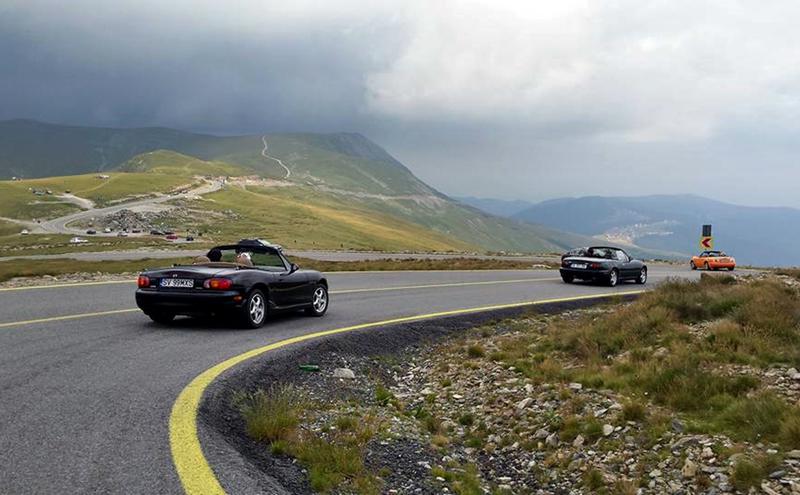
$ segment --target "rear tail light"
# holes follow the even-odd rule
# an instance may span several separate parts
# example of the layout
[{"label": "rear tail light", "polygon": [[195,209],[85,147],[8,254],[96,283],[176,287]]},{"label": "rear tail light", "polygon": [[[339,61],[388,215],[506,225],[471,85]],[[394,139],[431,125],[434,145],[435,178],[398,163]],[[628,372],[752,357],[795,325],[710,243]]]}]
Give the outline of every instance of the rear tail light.
[{"label": "rear tail light", "polygon": [[150,278],[144,275],[140,275],[138,278],[137,283],[138,287],[142,288],[147,287],[150,285]]},{"label": "rear tail light", "polygon": [[598,269],[602,268],[602,264],[598,263],[592,263],[588,266],[592,269]]},{"label": "rear tail light", "polygon": [[232,285],[232,281],[230,279],[222,278],[212,278],[204,281],[203,286],[207,289],[221,290],[225,290],[230,289]]}]

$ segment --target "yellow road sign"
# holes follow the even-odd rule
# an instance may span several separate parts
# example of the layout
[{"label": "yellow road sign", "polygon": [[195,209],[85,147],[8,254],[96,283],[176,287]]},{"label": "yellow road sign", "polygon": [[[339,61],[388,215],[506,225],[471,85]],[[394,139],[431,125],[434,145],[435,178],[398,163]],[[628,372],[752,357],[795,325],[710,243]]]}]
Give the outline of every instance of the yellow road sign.
[{"label": "yellow road sign", "polygon": [[712,236],[702,236],[700,240],[700,248],[704,250],[708,250],[713,249],[714,245],[713,238]]}]

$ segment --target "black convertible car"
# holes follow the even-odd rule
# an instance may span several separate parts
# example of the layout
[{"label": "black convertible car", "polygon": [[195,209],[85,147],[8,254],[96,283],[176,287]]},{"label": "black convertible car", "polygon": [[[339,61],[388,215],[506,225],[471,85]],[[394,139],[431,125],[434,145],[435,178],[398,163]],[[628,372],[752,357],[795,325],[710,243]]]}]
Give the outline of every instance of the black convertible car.
[{"label": "black convertible car", "polygon": [[620,281],[632,280],[639,284],[645,284],[647,280],[647,267],[642,261],[633,259],[622,249],[611,247],[600,246],[575,249],[563,254],[560,272],[563,282],[570,283],[576,280],[587,280],[603,282],[612,287],[616,286]]},{"label": "black convertible car", "polygon": [[139,276],[136,300],[138,307],[154,321],[160,323],[169,323],[178,315],[229,315],[245,326],[252,328],[260,327],[270,312],[303,309],[311,316],[321,316],[325,314],[329,304],[327,279],[320,273],[312,270],[302,270],[284,256],[280,247],[261,240],[250,240],[244,239],[233,245],[226,245],[212,248],[205,257],[200,257],[191,265],[177,265],[170,268],[145,271]]}]

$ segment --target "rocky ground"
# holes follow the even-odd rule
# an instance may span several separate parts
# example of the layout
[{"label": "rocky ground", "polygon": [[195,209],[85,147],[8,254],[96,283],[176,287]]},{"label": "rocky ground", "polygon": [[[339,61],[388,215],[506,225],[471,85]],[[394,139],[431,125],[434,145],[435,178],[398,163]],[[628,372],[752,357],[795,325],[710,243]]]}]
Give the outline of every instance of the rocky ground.
[{"label": "rocky ground", "polygon": [[[363,452],[367,467],[381,478],[381,493],[521,493],[720,494],[735,493],[800,494],[800,450],[784,449],[773,443],[736,441],[722,434],[704,433],[702,428],[666,408],[652,404],[646,397],[633,397],[576,381],[560,381],[556,369],[533,376],[491,357],[503,350],[503,344],[525,335],[532,350],[537,344],[537,332],[544,332],[551,322],[605,315],[616,308],[575,310],[558,316],[532,316],[488,326],[431,347],[411,347],[389,357],[362,357],[340,354],[327,355],[318,372],[308,372],[297,385],[317,407],[307,410],[300,428],[315,435],[329,436],[339,416],[354,416],[377,426],[376,433]],[[720,364],[719,373],[749,375],[792,405],[800,400],[800,371],[784,365],[765,367]],[[577,365],[567,357],[555,354],[543,357],[561,370]],[[701,337],[707,324],[695,324],[689,331]],[[666,348],[653,348],[654,359],[667,352]],[[795,286],[797,281],[786,279],[786,285]]]},{"label": "rocky ground", "polygon": [[109,228],[114,231],[125,231],[129,232],[136,230],[147,232],[154,230],[166,231],[165,230],[185,231],[195,229],[200,218],[207,223],[211,220],[215,222],[234,221],[239,218],[237,214],[231,210],[220,212],[192,209],[189,201],[177,199],[174,205],[160,205],[156,208],[150,206],[145,209],[132,210],[126,209],[79,224],[80,228],[91,227],[102,229]]}]

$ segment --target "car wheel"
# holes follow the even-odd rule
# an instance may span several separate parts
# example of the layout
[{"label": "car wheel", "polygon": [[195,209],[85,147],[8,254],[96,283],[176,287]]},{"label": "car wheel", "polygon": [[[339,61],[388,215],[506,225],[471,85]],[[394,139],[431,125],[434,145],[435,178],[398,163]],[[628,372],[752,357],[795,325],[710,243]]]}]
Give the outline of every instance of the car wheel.
[{"label": "car wheel", "polygon": [[306,311],[307,315],[319,317],[324,315],[327,311],[329,304],[329,297],[327,288],[323,284],[318,284],[315,288],[312,296],[311,305]]},{"label": "car wheel", "polygon": [[735,267],[729,267],[728,270],[730,271],[734,271],[735,269]]},{"label": "car wheel", "polygon": [[574,276],[569,274],[562,274],[561,276],[562,280],[566,283],[572,283],[574,280]]},{"label": "car wheel", "polygon": [[691,270],[697,270],[697,267],[693,260],[692,262],[691,260],[690,265]]},{"label": "car wheel", "polygon": [[266,318],[267,312],[267,299],[262,291],[258,289],[255,289],[249,293],[245,302],[242,308],[242,322],[245,327],[254,329],[262,326]]},{"label": "car wheel", "polygon": [[172,323],[175,317],[175,314],[164,312],[152,312],[147,314],[153,322],[166,325]]},{"label": "car wheel", "polygon": [[643,267],[640,272],[639,276],[637,277],[636,282],[638,284],[643,285],[646,283],[648,274],[647,273],[647,268]]},{"label": "car wheel", "polygon": [[612,269],[612,270],[608,277],[608,284],[610,287],[614,287],[618,285],[619,279],[618,271],[616,269]]}]

